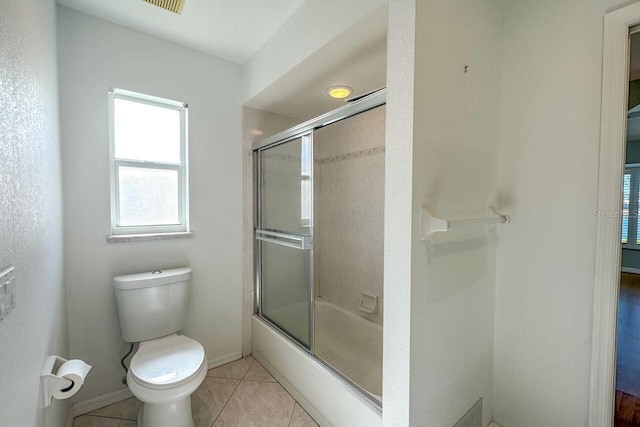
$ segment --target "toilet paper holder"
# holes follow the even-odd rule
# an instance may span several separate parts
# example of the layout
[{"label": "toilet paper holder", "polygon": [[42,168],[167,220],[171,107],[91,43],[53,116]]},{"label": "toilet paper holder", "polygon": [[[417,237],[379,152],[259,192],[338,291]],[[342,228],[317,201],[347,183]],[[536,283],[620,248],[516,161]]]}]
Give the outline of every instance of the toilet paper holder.
[{"label": "toilet paper holder", "polygon": [[84,371],[81,378],[77,378],[79,382],[79,386],[71,379],[65,378],[57,374],[62,366],[69,361],[61,357],[55,355],[47,356],[41,375],[42,405],[43,408],[48,407],[51,403],[52,398],[63,399],[70,397],[76,393],[78,389],[83,383],[84,378],[92,366],[87,365],[83,362],[79,361],[72,361],[71,364],[78,363],[84,365]]}]

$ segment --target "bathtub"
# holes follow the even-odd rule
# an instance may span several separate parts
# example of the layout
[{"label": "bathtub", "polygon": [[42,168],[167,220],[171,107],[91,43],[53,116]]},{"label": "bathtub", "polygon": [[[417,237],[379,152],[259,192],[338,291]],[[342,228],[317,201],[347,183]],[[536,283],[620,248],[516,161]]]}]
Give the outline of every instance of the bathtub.
[{"label": "bathtub", "polygon": [[357,384],[379,403],[381,403],[382,385],[382,327],[370,320],[348,311],[332,303],[321,298],[317,298],[315,304],[315,352],[316,356],[336,369]]},{"label": "bathtub", "polygon": [[325,300],[317,299],[315,307],[316,341],[316,355],[337,370],[347,370],[342,374],[357,382],[361,381],[360,386],[370,395],[365,398],[363,392],[347,382],[332,370],[257,315],[252,316],[252,354],[288,391],[321,426],[347,426],[377,427],[383,425],[380,407],[371,400],[380,400],[382,349],[382,331],[380,326],[355,314],[349,312]]}]

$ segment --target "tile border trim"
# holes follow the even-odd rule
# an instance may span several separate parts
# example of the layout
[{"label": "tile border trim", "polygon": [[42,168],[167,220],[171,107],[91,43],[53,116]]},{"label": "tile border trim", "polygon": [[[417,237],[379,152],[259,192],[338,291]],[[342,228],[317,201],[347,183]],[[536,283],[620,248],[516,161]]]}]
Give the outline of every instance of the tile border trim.
[{"label": "tile border trim", "polygon": [[325,164],[332,163],[366,157],[385,153],[385,145],[379,146],[341,154],[315,160],[315,164]]}]

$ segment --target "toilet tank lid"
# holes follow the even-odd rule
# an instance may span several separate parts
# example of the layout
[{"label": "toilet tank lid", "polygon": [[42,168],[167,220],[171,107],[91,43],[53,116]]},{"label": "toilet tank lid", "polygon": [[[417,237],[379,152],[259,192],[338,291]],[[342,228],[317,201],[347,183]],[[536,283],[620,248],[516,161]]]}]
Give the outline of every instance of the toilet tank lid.
[{"label": "toilet tank lid", "polygon": [[117,276],[113,278],[113,286],[117,289],[127,290],[143,288],[147,287],[164,285],[174,283],[184,282],[190,279],[192,271],[190,267],[174,268],[175,269],[157,270],[149,272]]}]

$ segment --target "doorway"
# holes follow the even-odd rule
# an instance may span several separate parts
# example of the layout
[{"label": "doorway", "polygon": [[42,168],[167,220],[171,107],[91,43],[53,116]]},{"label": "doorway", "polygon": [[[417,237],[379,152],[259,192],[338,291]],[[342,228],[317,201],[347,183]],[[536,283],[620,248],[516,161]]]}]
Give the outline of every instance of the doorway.
[{"label": "doorway", "polygon": [[594,293],[589,417],[589,427],[613,426],[615,421],[616,345],[622,250],[621,246],[622,226],[621,216],[623,180],[625,164],[627,118],[629,111],[627,100],[629,88],[630,30],[640,23],[640,1],[605,14],[604,22],[603,68],[600,151],[597,206],[593,213],[596,218],[596,250],[594,280]]},{"label": "doorway", "polygon": [[615,427],[640,427],[640,214],[640,35],[640,31],[634,28],[630,32],[629,86],[627,106],[628,110],[626,136],[625,165],[622,183],[621,235],[621,266],[617,326],[616,374],[614,424]]},{"label": "doorway", "polygon": [[640,23],[640,3],[637,2],[606,14],[604,20],[603,68],[602,73],[602,100],[600,138],[600,155],[598,185],[598,202],[593,214],[596,218],[596,249],[594,279],[593,318],[589,418],[589,427],[613,426],[615,416],[616,354],[616,341],[618,317],[618,301],[620,286],[622,222],[620,216],[610,214],[620,212],[622,204],[623,173],[626,162],[625,156],[628,107],[627,103],[629,88],[630,29]]}]

